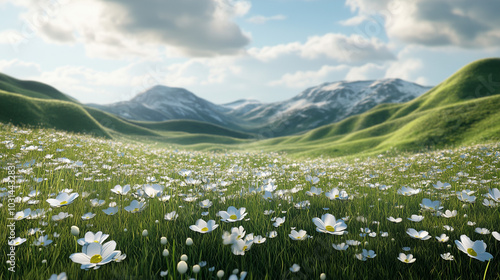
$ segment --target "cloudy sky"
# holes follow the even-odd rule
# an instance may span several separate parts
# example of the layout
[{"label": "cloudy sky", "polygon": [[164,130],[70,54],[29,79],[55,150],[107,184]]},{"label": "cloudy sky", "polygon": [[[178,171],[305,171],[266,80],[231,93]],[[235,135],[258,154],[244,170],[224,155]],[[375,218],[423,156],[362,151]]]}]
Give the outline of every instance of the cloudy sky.
[{"label": "cloudy sky", "polygon": [[426,85],[436,85],[461,67],[477,59],[500,56],[500,0],[490,0],[240,0],[0,0],[0,72],[22,79],[37,80],[51,85],[85,103],[109,103],[128,99],[157,84],[186,88],[199,96],[215,103],[224,103],[244,98],[270,102],[291,98],[310,86],[342,80],[359,80],[389,78],[400,78]]}]

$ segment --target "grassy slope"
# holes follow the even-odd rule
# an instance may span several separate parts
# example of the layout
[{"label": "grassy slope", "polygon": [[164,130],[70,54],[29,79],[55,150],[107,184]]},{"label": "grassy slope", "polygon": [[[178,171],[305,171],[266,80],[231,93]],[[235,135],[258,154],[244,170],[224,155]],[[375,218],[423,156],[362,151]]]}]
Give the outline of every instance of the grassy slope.
[{"label": "grassy slope", "polygon": [[49,100],[27,97],[19,94],[11,93],[4,91],[0,91],[0,122],[8,123],[28,125],[53,128],[79,133],[86,133],[107,138],[110,138],[109,133],[97,122],[80,106],[71,102],[56,100]]},{"label": "grassy slope", "polygon": [[126,121],[139,126],[158,131],[170,131],[185,132],[195,134],[204,134],[224,136],[233,137],[231,138],[248,139],[255,137],[251,134],[245,133],[233,130],[216,125],[204,122],[191,120],[169,120],[171,121],[155,122],[131,121]]},{"label": "grassy slope", "polygon": [[364,153],[379,153],[394,147],[400,149],[413,151],[420,150],[430,147],[440,147],[450,144],[463,144],[500,139],[500,111],[500,86],[493,84],[485,85],[483,81],[500,81],[500,59],[486,59],[474,62],[464,67],[439,85],[415,100],[402,104],[385,104],[374,108],[360,115],[353,116],[340,122],[318,128],[301,135],[264,140],[254,143],[250,148],[272,151],[278,150],[302,156],[317,156],[321,155],[336,156]]},{"label": "grassy slope", "polygon": [[17,93],[25,96],[43,99],[54,99],[73,102],[78,103],[77,101],[66,95],[62,93],[56,89],[46,84],[41,83],[33,81],[25,81],[19,80],[4,74],[0,74],[0,90],[3,90],[9,92]]}]

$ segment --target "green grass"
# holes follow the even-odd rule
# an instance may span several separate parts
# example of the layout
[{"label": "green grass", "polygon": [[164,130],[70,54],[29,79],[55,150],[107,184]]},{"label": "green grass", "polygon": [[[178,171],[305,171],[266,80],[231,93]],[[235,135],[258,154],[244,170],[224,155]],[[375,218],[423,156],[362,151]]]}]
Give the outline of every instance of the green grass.
[{"label": "green grass", "polygon": [[27,81],[19,80],[4,74],[0,74],[0,90],[16,93],[26,96],[31,97],[45,99],[53,99],[66,101],[78,103],[77,101],[70,97],[62,93],[56,89],[46,84],[38,82],[32,81]]},{"label": "green grass", "polygon": [[[15,204],[15,211],[52,208],[45,201],[67,188],[81,195],[68,206],[51,209],[44,218],[16,220],[16,235],[28,240],[16,248],[16,274],[10,274],[6,264],[0,274],[0,279],[48,279],[51,274],[65,272],[70,279],[158,279],[161,271],[169,270],[167,279],[216,279],[215,272],[224,269],[226,280],[233,270],[248,271],[247,280],[278,279],[319,279],[320,273],[326,273],[328,279],[482,279],[487,263],[472,259],[458,250],[454,243],[463,233],[473,240],[483,240],[494,258],[488,268],[486,279],[500,280],[500,268],[496,263],[500,255],[500,243],[491,235],[481,235],[473,231],[477,226],[498,232],[499,207],[490,208],[482,205],[483,195],[491,188],[499,188],[498,165],[500,150],[498,144],[475,146],[417,154],[364,159],[336,160],[325,159],[299,160],[272,153],[214,153],[164,149],[142,144],[137,145],[60,132],[50,129],[25,129],[8,125],[0,125],[0,178],[8,177],[7,166],[15,166],[16,174],[23,177],[14,190],[14,196],[25,197],[33,190],[39,191],[39,195],[28,200],[39,200],[33,205],[26,200]],[[125,261],[103,265],[99,270],[84,271],[68,257],[81,250],[69,230],[74,224],[80,228],[79,239],[88,231],[102,231],[118,244],[116,249],[127,255]],[[148,178],[155,177],[155,183],[164,187],[163,195],[171,195],[166,203],[154,198],[144,197],[147,206],[141,213],[129,213],[122,208],[136,198],[130,193],[122,197],[109,191],[116,185],[130,184],[134,192],[149,183]],[[233,254],[230,247],[222,244],[221,234],[242,225],[248,234],[262,235],[275,230],[278,235],[262,244],[255,244],[242,256]],[[347,234],[338,236],[317,232],[312,220],[326,213],[333,214],[337,219],[346,216]],[[312,197],[305,194],[313,186],[304,179],[307,175],[318,176],[319,182],[315,186],[327,192],[335,187],[346,190],[350,197],[347,201],[329,200],[324,194]],[[441,201],[444,210],[458,210],[458,216],[449,219],[434,216],[430,211],[421,211],[420,204],[424,198]],[[231,223],[223,223],[215,214],[232,206],[246,208],[248,220]],[[283,196],[267,201],[261,198],[262,193],[250,193],[249,189],[266,185],[264,179],[273,179]],[[188,229],[200,218],[205,220],[214,219],[219,226],[212,232],[201,234]],[[0,221],[5,225],[10,215],[8,207],[8,183],[3,181],[1,193]],[[28,235],[27,230],[40,227],[53,243],[45,247],[31,245],[42,234]],[[477,201],[473,204],[460,202],[454,193],[465,189],[476,190]],[[313,238],[302,241],[294,241],[288,237],[291,227],[306,230]],[[405,234],[408,228],[428,231],[433,237],[425,241],[416,240]],[[188,255],[189,272],[183,278],[175,271],[182,254]],[[412,264],[405,264],[395,259],[407,247],[417,260]],[[0,254],[5,257],[9,248],[6,243],[8,233],[5,226],[0,231]],[[349,240],[361,241],[361,246],[351,246],[345,251],[336,251],[331,246]],[[374,250],[377,256],[364,262],[353,257],[363,249]],[[421,189],[421,193],[408,197],[396,193],[403,185]],[[109,216],[102,212],[111,202],[120,207],[118,214]],[[192,184],[178,172],[184,169],[191,170],[190,178],[200,180],[200,184]],[[439,181],[451,183],[451,190],[437,190],[431,185]],[[207,262],[198,276],[191,272],[191,267],[201,261]],[[175,210],[180,215],[176,221],[166,221],[163,215]],[[422,214],[425,218],[420,224],[406,220],[413,214]],[[273,225],[272,217],[286,217],[285,223],[276,229]],[[311,204],[307,209],[296,209],[293,204],[307,199]],[[434,237],[446,232],[450,239],[447,243],[438,243]],[[362,227],[377,233],[376,237],[360,237]],[[70,213],[71,217],[55,222],[52,217],[61,212]],[[202,209],[197,203],[207,198],[214,204],[208,209]],[[438,255],[449,251],[456,260],[447,262]],[[104,199],[103,206],[91,206],[90,199]],[[80,217],[89,211],[97,215],[86,222]],[[403,222],[396,224],[386,220],[390,216],[403,218]],[[295,263],[302,267],[298,273],[291,273],[289,268]],[[185,202],[186,195],[197,197],[196,202]],[[195,242],[191,247],[184,244],[188,236]],[[163,235],[169,240],[165,246],[159,243]],[[393,186],[381,191],[375,184]],[[170,251],[168,258],[161,255],[164,248]],[[263,210],[275,210],[274,214],[266,216]],[[452,226],[455,231],[446,231],[442,225]],[[146,238],[141,235],[145,228],[149,233]],[[475,226],[467,226],[468,221],[476,222]],[[209,183],[213,190],[202,188]],[[382,237],[380,232],[387,232],[388,237]],[[65,157],[72,162],[62,162]],[[208,216],[200,215],[207,210]]]}]

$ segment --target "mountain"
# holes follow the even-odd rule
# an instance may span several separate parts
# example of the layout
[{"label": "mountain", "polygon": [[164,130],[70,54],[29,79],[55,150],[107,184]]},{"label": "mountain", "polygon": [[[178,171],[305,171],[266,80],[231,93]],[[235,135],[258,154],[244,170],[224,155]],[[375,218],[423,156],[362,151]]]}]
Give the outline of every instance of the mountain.
[{"label": "mountain", "polygon": [[198,97],[185,89],[156,86],[142,93],[131,100],[105,105],[90,104],[88,105],[130,120],[149,121],[159,121],[185,119],[201,121],[237,130],[258,134],[267,138],[300,133],[324,125],[340,121],[350,116],[362,113],[382,103],[401,103],[414,99],[431,88],[419,85],[398,79],[386,79],[375,81],[367,81],[326,83],[319,86],[307,89],[298,95],[288,100],[267,104],[254,100],[244,99],[221,105],[217,105]]},{"label": "mountain", "polygon": [[400,151],[419,151],[431,148],[440,148],[452,145],[466,145],[500,140],[500,70],[500,58],[491,58],[476,61],[465,66],[447,79],[424,94],[406,103],[394,104],[381,104],[361,114],[349,117],[339,122],[317,128],[300,135],[282,137],[258,141],[246,146],[246,149],[252,149],[276,152],[280,151],[305,157],[324,156],[344,156],[360,154],[377,154],[390,151],[395,155]]},{"label": "mountain", "polygon": [[229,109],[222,106],[217,105],[198,97],[192,93],[182,88],[176,88],[158,85],[136,96],[132,99],[128,101],[124,101],[106,105],[89,104],[87,105],[113,114],[128,120],[145,121],[188,120],[197,120],[231,128],[235,126],[231,117],[225,114]]},{"label": "mountain", "polygon": [[309,88],[291,99],[275,103],[258,105],[253,102],[253,110],[233,110],[228,113],[258,127],[259,131],[267,132],[269,136],[280,136],[293,134],[316,128],[320,126],[340,121],[350,116],[362,113],[380,104],[387,103],[403,103],[411,100],[423,94],[431,88],[398,79],[384,79],[384,80],[348,82],[344,81],[324,84]]}]

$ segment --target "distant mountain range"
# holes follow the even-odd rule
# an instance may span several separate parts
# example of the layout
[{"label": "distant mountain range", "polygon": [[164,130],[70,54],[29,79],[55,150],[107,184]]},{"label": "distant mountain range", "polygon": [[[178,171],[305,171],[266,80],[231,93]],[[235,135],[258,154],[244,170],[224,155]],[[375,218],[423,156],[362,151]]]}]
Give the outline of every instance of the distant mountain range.
[{"label": "distant mountain range", "polygon": [[327,83],[307,89],[298,95],[288,100],[267,104],[254,100],[238,100],[229,104],[217,105],[199,97],[185,89],[162,86],[156,86],[138,95],[129,101],[124,101],[106,105],[89,104],[87,105],[113,114],[128,120],[143,121],[160,121],[186,119],[206,122],[233,129],[255,133],[265,137],[283,136],[303,132],[324,125],[340,121],[350,116],[362,113],[380,104],[387,103],[401,103],[409,101],[423,94],[431,88],[398,79],[385,79],[383,80]]}]

